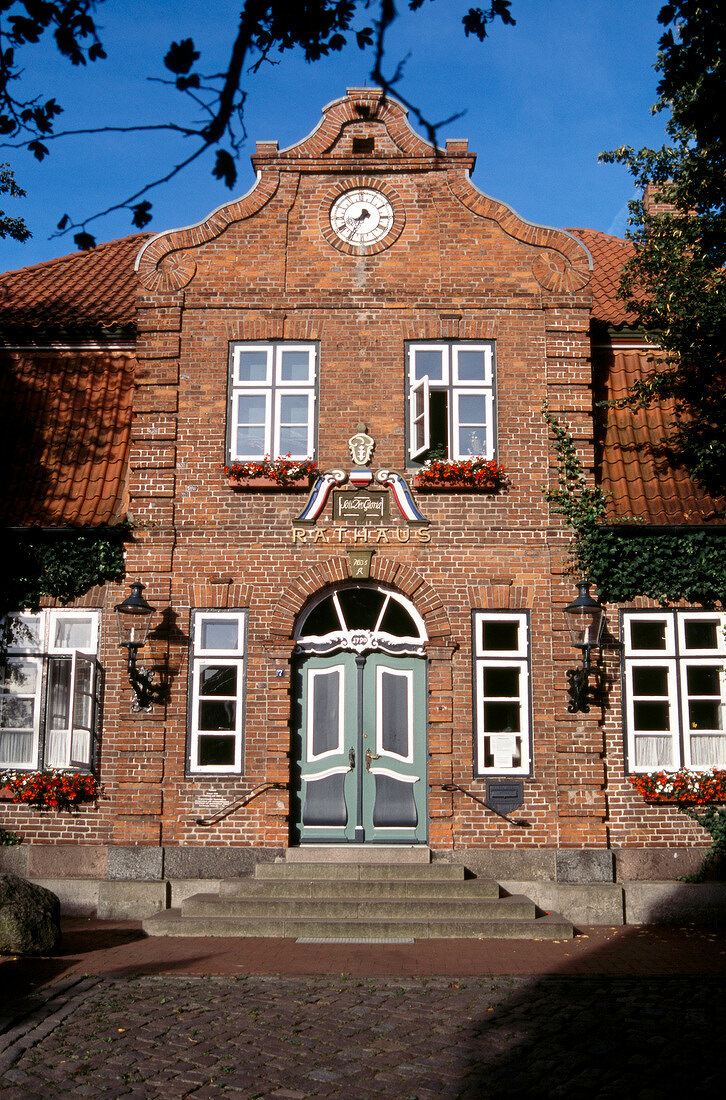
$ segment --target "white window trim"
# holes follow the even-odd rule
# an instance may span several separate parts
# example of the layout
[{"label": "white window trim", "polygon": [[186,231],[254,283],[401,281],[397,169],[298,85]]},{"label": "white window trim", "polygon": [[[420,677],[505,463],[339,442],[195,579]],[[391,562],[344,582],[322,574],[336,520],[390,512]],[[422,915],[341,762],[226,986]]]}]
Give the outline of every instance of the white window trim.
[{"label": "white window trim", "polygon": [[[242,774],[244,715],[246,692],[246,642],[247,610],[218,610],[194,610],[191,614],[192,651],[190,657],[189,723],[188,767],[190,775],[207,775]],[[218,667],[234,667],[236,671],[236,691],[234,696],[214,696],[221,701],[235,701],[235,720],[234,729],[221,731],[199,729],[198,718],[202,696],[200,692],[200,675],[203,669],[212,664]],[[238,623],[237,646],[234,650],[221,648],[202,648],[199,644],[203,619],[215,618],[236,619]],[[234,750],[233,763],[224,765],[199,763],[200,745],[203,738],[216,735],[234,738]]]},{"label": "white window trim", "polygon": [[[447,418],[448,456],[450,460],[460,461],[474,456],[460,451],[459,444],[459,402],[462,395],[479,393],[485,396],[486,420],[484,427],[485,443],[480,457],[490,461],[496,457],[494,343],[490,341],[411,342],[407,346],[407,364],[406,379],[408,403],[408,461],[414,462],[431,447],[430,430],[430,402],[432,393],[447,391]],[[460,351],[482,351],[484,355],[484,379],[460,380],[458,376],[458,356]],[[442,378],[416,377],[416,354],[422,351],[436,351],[442,354]],[[428,386],[423,395],[427,419],[425,423],[425,446],[421,447],[416,444],[415,426],[422,419],[416,401],[421,393],[421,384],[426,378]]]},{"label": "white window trim", "polygon": [[[317,396],[316,391],[318,348],[316,343],[271,341],[267,342],[238,342],[231,345],[228,442],[227,453],[231,462],[253,461],[268,456],[275,458],[289,456],[294,459],[315,458]],[[280,452],[280,416],[281,396],[286,394],[307,394],[308,400],[306,451]],[[240,423],[241,403],[250,396],[263,396],[265,401],[264,448],[261,452],[242,451],[237,448],[237,430]],[[267,355],[266,380],[241,381],[239,377],[239,364],[242,351],[253,348],[264,350]],[[283,354],[289,351],[305,352],[308,357],[308,371],[305,379],[289,380],[281,378]]]},{"label": "white window trim", "polygon": [[[0,768],[31,772],[49,768],[87,772],[92,770],[95,739],[96,707],[99,676],[99,667],[97,658],[100,615],[98,610],[67,609],[42,611],[37,613],[14,612],[7,617],[19,621],[38,621],[38,645],[8,645],[9,660],[26,661],[36,666],[36,683],[33,701],[32,762],[7,760],[0,763]],[[51,728],[52,712],[49,697],[49,688],[52,662],[61,660],[69,662],[71,671],[69,682],[67,724],[63,729]],[[53,644],[57,625],[64,620],[87,620],[91,630],[89,642],[86,646],[72,648]],[[90,698],[87,726],[76,722],[77,702],[80,681],[78,670],[80,664],[85,664],[89,667],[88,690],[80,693]],[[51,757],[51,737],[53,733],[66,736],[66,751],[57,758]],[[78,752],[80,736],[86,745],[83,756]]]},{"label": "white window trim", "polygon": [[[696,771],[707,771],[712,765],[692,764],[692,736],[726,736],[726,644],[724,640],[726,614],[722,612],[703,612],[691,610],[675,610],[664,612],[622,612],[623,664],[623,711],[627,774],[644,774],[655,770],[670,772],[686,767]],[[668,671],[669,730],[636,732],[634,728],[634,702],[632,670],[638,667],[665,667]],[[687,668],[694,665],[718,666],[720,671],[721,699],[723,730],[689,732],[688,720]],[[672,757],[671,763],[636,764],[635,744],[638,737],[670,737]],[[665,647],[657,650],[638,649],[633,645],[631,625],[635,622],[655,619],[666,623]],[[689,620],[716,622],[716,646],[710,649],[687,649],[685,643],[685,623]]]},{"label": "white window trim", "polygon": [[[493,612],[477,610],[473,612],[473,635],[475,743],[474,763],[476,776],[486,777],[499,776],[529,776],[532,770],[532,731],[529,656],[529,620],[525,611]],[[519,701],[520,730],[509,734],[488,733],[484,728],[484,669],[491,668],[516,668],[519,673],[519,696],[507,697],[506,701]],[[505,766],[485,766],[485,738],[494,738],[499,736],[520,739],[521,761],[519,765]],[[483,645],[483,622],[512,622],[514,619],[519,623],[517,650],[486,650]],[[497,695],[496,700],[506,699]]]}]

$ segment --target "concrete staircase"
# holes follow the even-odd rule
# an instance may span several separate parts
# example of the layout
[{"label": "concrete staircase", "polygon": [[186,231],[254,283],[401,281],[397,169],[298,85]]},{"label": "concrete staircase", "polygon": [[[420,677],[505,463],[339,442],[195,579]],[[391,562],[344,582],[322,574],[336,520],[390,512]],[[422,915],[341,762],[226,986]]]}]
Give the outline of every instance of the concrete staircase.
[{"label": "concrete staircase", "polygon": [[414,862],[288,862],[257,865],[254,878],[223,881],[217,893],[199,893],[186,898],[178,909],[164,910],[142,921],[148,935],[276,937],[335,942],[384,942],[434,938],[566,939],[574,935],[573,925],[556,914],[537,915],[536,905],[524,896],[506,895],[495,882],[466,878],[462,865]]}]

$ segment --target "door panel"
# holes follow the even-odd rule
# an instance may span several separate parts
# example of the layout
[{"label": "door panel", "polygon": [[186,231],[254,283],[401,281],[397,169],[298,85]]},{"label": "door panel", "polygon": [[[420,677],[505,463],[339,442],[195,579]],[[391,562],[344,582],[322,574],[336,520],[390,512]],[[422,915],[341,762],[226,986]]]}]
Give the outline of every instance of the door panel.
[{"label": "door panel", "polygon": [[378,652],[364,656],[346,652],[324,657],[310,656],[296,670],[298,729],[295,737],[298,784],[296,839],[303,842],[426,842],[427,828],[426,726],[425,715],[426,688],[424,659],[412,657],[388,657]]}]

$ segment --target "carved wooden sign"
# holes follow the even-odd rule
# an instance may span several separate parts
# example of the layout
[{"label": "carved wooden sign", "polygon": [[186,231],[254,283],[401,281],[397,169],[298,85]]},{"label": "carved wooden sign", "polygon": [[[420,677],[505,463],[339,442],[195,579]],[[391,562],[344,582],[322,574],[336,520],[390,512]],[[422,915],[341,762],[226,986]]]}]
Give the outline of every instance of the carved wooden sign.
[{"label": "carved wooden sign", "polygon": [[333,520],[340,522],[351,522],[357,524],[387,524],[390,520],[390,514],[389,493],[380,491],[362,490],[355,492],[340,490],[333,490]]}]

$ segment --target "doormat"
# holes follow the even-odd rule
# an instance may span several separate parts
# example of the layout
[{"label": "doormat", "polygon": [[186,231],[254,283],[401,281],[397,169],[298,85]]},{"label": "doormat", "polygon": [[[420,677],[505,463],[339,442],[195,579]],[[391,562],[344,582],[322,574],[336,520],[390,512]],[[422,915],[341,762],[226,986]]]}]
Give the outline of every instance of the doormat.
[{"label": "doormat", "polygon": [[312,937],[296,938],[296,943],[303,944],[369,944],[373,945],[382,944],[414,944],[414,938],[364,938],[348,937],[334,938]]}]

